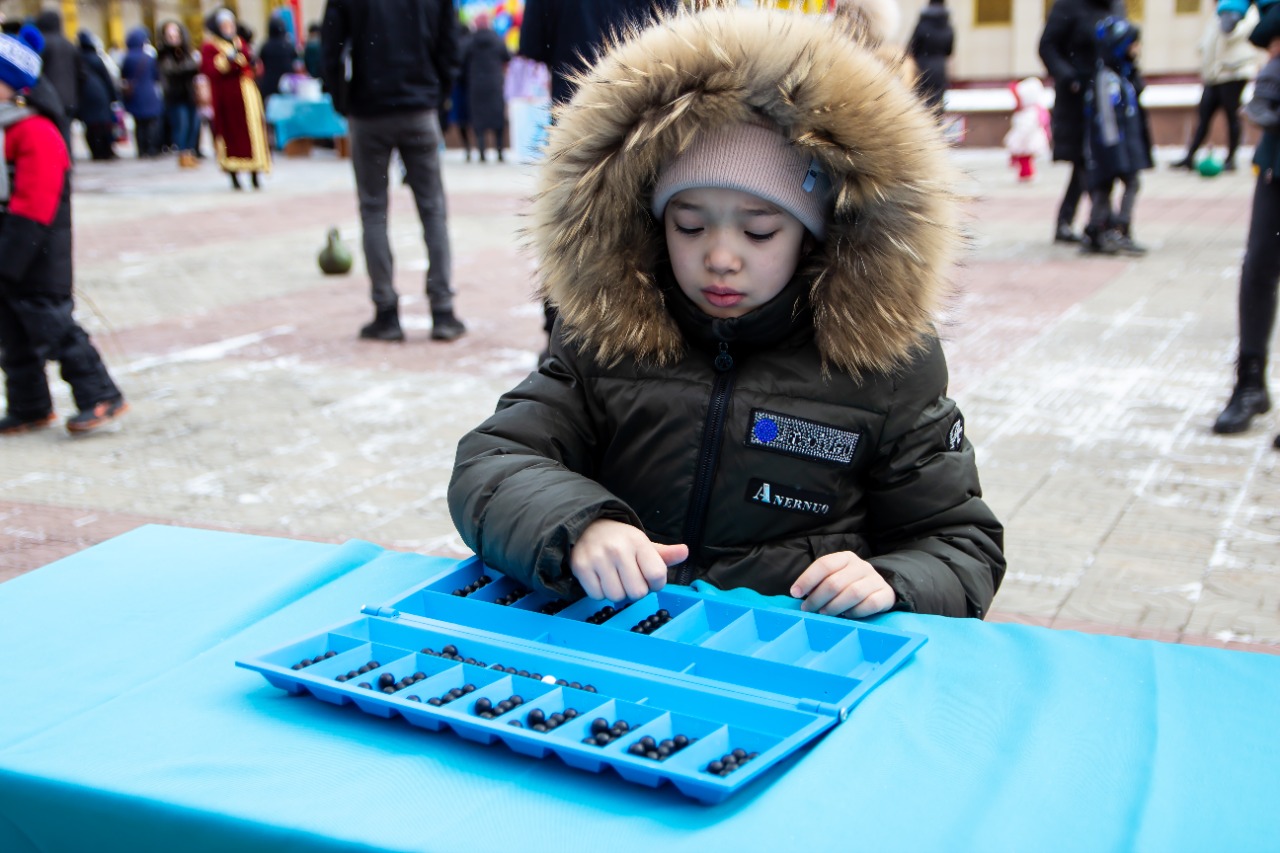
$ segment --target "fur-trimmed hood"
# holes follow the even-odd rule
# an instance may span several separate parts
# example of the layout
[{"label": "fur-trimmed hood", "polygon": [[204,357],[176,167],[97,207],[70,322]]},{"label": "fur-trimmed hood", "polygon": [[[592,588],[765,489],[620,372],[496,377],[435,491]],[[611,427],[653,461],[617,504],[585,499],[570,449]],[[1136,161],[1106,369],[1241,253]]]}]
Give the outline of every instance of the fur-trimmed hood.
[{"label": "fur-trimmed hood", "polygon": [[626,34],[582,77],[575,98],[558,110],[541,170],[528,233],[539,260],[541,293],[559,307],[566,334],[607,365],[627,356],[667,364],[685,347],[654,274],[665,253],[661,226],[647,210],[658,172],[703,128],[746,120],[755,112],[768,117],[821,162],[833,182],[834,209],[826,238],[801,266],[810,277],[816,342],[827,365],[852,372],[891,369],[903,362],[932,330],[958,243],[954,174],[938,125],[890,64],[823,18],[776,10],[725,8],[672,15],[644,32]]}]

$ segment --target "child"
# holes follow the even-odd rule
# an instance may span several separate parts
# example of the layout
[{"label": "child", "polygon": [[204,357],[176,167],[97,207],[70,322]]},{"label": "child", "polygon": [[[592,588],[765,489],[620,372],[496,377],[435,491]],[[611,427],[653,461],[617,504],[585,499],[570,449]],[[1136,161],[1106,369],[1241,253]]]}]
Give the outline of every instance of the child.
[{"label": "child", "polygon": [[1015,109],[1011,119],[1011,126],[1003,141],[1004,146],[1010,155],[1010,163],[1018,169],[1019,182],[1029,182],[1035,179],[1035,159],[1048,157],[1050,153],[1050,143],[1048,131],[1050,118],[1048,109],[1044,106],[1044,85],[1038,78],[1030,77],[1010,85],[1015,99]]},{"label": "child", "polygon": [[[1153,168],[1146,115],[1138,100],[1144,84],[1136,68],[1140,33],[1136,25],[1122,18],[1108,17],[1098,24],[1096,35],[1098,62],[1094,82],[1085,92],[1085,171],[1092,207],[1081,250],[1086,253],[1142,255],[1147,249],[1131,240],[1131,220],[1140,185],[1138,171]],[[1117,180],[1124,185],[1120,208],[1114,209],[1110,198]]]},{"label": "child", "polygon": [[[1213,432],[1221,434],[1233,434],[1246,431],[1255,416],[1269,412],[1271,405],[1266,380],[1270,341],[1277,313],[1277,289],[1280,282],[1280,255],[1276,250],[1276,234],[1280,232],[1280,119],[1280,4],[1264,14],[1249,36],[1251,43],[1268,51],[1268,61],[1257,77],[1253,96],[1243,111],[1244,117],[1263,131],[1252,161],[1257,172],[1246,251],[1241,271],[1238,305],[1239,338],[1236,383],[1229,401],[1214,423]],[[1280,435],[1276,435],[1274,446],[1280,450]]]},{"label": "child", "polygon": [[0,181],[0,365],[6,377],[7,413],[0,421],[0,434],[9,435],[49,426],[55,419],[44,362],[58,361],[80,411],[65,423],[72,435],[91,432],[116,419],[129,409],[88,336],[73,318],[70,190],[68,179],[70,161],[59,125],[63,109],[49,83],[40,79],[43,39],[35,28],[27,26],[16,37],[0,34],[0,146],[4,161]]},{"label": "child", "polygon": [[973,453],[957,406],[945,396],[948,373],[932,321],[947,292],[943,279],[957,242],[954,177],[936,121],[889,64],[816,17],[768,9],[723,8],[677,15],[618,44],[598,61],[551,129],[529,228],[541,262],[542,291],[561,309],[549,360],[500,400],[496,414],[461,440],[449,493],[450,512],[464,540],[488,565],[557,594],[619,601],[692,580],[802,598],[804,610],[861,617],[892,609],[978,618],[986,614],[1004,571],[1001,525],[982,501]]}]

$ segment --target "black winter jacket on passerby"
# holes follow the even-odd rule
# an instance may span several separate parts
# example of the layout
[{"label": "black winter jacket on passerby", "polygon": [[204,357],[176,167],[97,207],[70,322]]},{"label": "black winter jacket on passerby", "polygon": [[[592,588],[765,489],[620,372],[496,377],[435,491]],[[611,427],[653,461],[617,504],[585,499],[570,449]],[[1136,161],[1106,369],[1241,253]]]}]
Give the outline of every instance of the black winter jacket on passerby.
[{"label": "black winter jacket on passerby", "polygon": [[1054,160],[1080,162],[1084,156],[1084,136],[1086,124],[1084,114],[1084,93],[1092,81],[1097,59],[1095,43],[1097,24],[1107,16],[1125,17],[1124,0],[1055,0],[1047,19],[1039,44],[1039,54],[1049,74],[1054,79],[1055,103],[1051,116]]},{"label": "black winter jacket on passerby", "polygon": [[107,124],[114,121],[114,115],[111,109],[111,104],[119,100],[115,82],[98,52],[96,44],[89,33],[81,32],[78,38],[80,51],[84,72],[79,93],[79,104],[76,117],[86,124]]},{"label": "black winter jacket on passerby", "polygon": [[954,49],[954,33],[947,8],[940,5],[930,5],[922,9],[916,26],[908,45],[908,52],[916,62],[919,75],[915,87],[930,106],[937,106],[942,100],[948,86],[947,61]]},{"label": "black winter jacket on passerby", "polygon": [[[633,524],[655,542],[689,545],[689,561],[670,570],[669,579],[786,595],[799,574],[820,556],[849,549],[865,559],[893,586],[900,609],[957,616],[983,616],[1003,575],[1002,528],[982,499],[973,453],[957,405],[946,397],[947,368],[932,324],[949,291],[944,277],[958,243],[956,197],[945,189],[955,178],[937,122],[890,65],[822,20],[773,11],[731,10],[676,16],[606,54],[551,128],[530,216],[530,236],[539,256],[542,293],[561,310],[549,360],[500,400],[496,413],[460,441],[449,493],[450,512],[463,539],[487,564],[519,580],[565,595],[581,594],[566,562],[571,548],[591,522],[603,518]],[[657,174],[698,128],[748,120],[758,111],[802,140],[834,185],[835,210],[793,279],[772,301],[736,319],[715,319],[696,309],[673,280],[661,227],[648,210]],[[751,57],[753,63],[724,63],[722,57]]]},{"label": "black winter jacket on passerby", "polygon": [[346,110],[352,116],[374,116],[392,113],[439,109],[449,94],[457,62],[456,15],[451,0],[328,0],[322,25],[325,88],[332,94],[344,86],[343,46],[350,41],[352,76]]},{"label": "black winter jacket on passerby", "polygon": [[295,45],[289,40],[286,24],[277,17],[272,16],[268,24],[268,39],[261,47],[259,55],[263,68],[258,79],[259,90],[264,100],[270,96],[278,93],[280,80],[286,73],[291,73],[299,57]]},{"label": "black winter jacket on passerby", "polygon": [[551,96],[554,103],[566,102],[572,96],[573,88],[567,77],[583,69],[611,33],[622,31],[631,25],[643,25],[652,21],[655,8],[669,13],[679,7],[679,0],[526,0],[520,35],[519,54],[548,66],[552,77]]},{"label": "black winter jacket on passerby", "polygon": [[488,130],[501,131],[505,124],[504,73],[506,63],[510,61],[511,56],[501,37],[490,28],[476,31],[467,41],[462,61],[471,127],[478,132]]},{"label": "black winter jacket on passerby", "polygon": [[[177,24],[181,37],[179,44],[175,46],[163,41],[158,48],[157,63],[161,78],[164,104],[168,106],[185,105],[195,106],[194,78],[200,73],[200,57],[191,47],[188,33],[181,24]],[[161,27],[159,32],[163,33],[165,28]]]},{"label": "black winter jacket on passerby", "polygon": [[78,108],[80,80],[84,72],[80,52],[63,33],[61,16],[57,11],[47,10],[38,14],[34,22],[46,40],[41,54],[42,60],[42,76],[50,80],[58,94],[69,117],[75,117]]}]

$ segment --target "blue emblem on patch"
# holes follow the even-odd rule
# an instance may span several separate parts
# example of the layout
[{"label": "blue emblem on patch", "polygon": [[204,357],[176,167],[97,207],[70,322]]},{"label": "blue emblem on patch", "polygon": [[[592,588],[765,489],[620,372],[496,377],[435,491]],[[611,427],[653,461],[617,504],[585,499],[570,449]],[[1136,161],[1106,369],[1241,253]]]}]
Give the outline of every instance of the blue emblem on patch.
[{"label": "blue emblem on patch", "polygon": [[779,413],[756,409],[751,412],[751,424],[746,443],[750,446],[805,458],[846,465],[851,463],[861,436],[860,432],[847,430]]},{"label": "blue emblem on patch", "polygon": [[759,420],[755,423],[752,429],[752,434],[753,438],[762,443],[768,444],[776,439],[779,431],[776,422],[771,419],[766,417]]}]

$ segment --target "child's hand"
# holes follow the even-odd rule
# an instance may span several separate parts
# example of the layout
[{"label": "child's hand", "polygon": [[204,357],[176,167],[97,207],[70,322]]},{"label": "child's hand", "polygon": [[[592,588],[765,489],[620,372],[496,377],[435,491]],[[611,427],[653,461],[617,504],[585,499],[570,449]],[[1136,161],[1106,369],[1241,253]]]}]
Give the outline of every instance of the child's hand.
[{"label": "child's hand", "polygon": [[813,562],[792,585],[790,592],[793,597],[804,598],[801,610],[829,615],[838,615],[853,608],[850,615],[860,618],[889,610],[897,603],[896,594],[882,576],[868,563],[848,550],[826,555]]},{"label": "child's hand", "polygon": [[650,592],[662,589],[666,582],[667,567],[687,560],[689,551],[687,545],[664,545],[651,542],[643,532],[630,524],[599,518],[587,527],[572,549],[569,562],[572,573],[590,598],[615,601],[640,599]]}]

